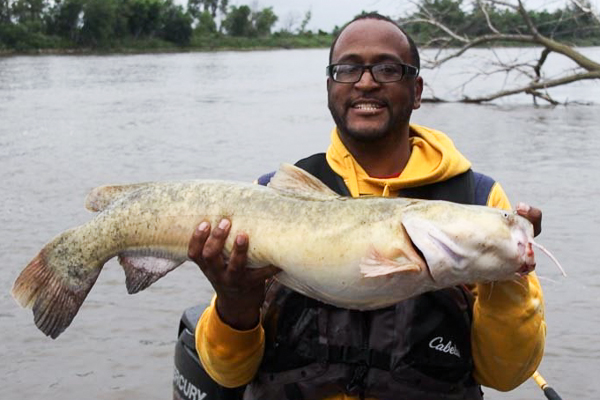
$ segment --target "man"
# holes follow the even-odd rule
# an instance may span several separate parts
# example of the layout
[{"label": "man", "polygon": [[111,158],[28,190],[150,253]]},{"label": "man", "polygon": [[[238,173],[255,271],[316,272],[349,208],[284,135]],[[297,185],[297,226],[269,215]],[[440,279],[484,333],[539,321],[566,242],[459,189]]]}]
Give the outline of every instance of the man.
[{"label": "man", "polygon": [[[482,399],[479,384],[506,391],[515,388],[534,372],[542,357],[545,333],[541,288],[534,274],[527,275],[518,282],[499,282],[446,289],[421,295],[385,309],[366,312],[339,309],[310,299],[274,283],[265,290],[265,281],[279,271],[276,267],[253,270],[245,268],[249,237],[242,232],[236,232],[234,249],[227,263],[221,255],[231,223],[224,218],[216,228],[202,222],[190,242],[189,255],[200,267],[215,289],[216,296],[199,321],[196,332],[196,346],[203,366],[210,376],[223,386],[234,387],[248,384],[244,398],[269,399],[348,399],[352,398],[405,399]],[[300,161],[298,165],[313,173],[338,192],[353,196],[408,196],[470,202],[464,195],[472,193],[470,164],[443,133],[408,123],[413,109],[419,109],[424,80],[418,75],[419,57],[415,45],[406,33],[390,20],[377,14],[369,14],[355,19],[344,28],[331,47],[327,86],[329,108],[336,124],[331,136],[332,142],[325,156],[316,155]],[[483,201],[493,207],[510,208],[507,198],[499,185],[493,182]],[[539,234],[541,217],[539,210],[525,206],[517,211],[532,221]]]}]

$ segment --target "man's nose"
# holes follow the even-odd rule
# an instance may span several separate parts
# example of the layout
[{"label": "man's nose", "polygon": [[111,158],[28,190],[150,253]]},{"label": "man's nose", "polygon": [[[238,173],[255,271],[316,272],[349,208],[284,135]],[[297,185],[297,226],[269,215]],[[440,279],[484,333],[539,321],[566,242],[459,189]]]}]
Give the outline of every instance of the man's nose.
[{"label": "man's nose", "polygon": [[367,89],[376,88],[380,86],[380,83],[375,80],[372,73],[371,69],[365,69],[363,72],[361,77],[359,81],[355,83],[355,87],[359,88],[360,89]]}]

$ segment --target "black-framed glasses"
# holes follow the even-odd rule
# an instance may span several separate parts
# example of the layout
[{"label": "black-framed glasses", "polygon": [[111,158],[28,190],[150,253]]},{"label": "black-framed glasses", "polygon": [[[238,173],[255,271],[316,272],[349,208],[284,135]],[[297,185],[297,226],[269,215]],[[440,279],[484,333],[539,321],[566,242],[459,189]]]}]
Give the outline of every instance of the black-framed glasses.
[{"label": "black-framed glasses", "polygon": [[326,67],[327,75],[336,82],[343,83],[354,83],[359,82],[363,75],[365,70],[369,70],[374,80],[379,83],[387,83],[396,82],[402,80],[404,76],[418,76],[419,69],[410,65],[399,63],[379,63],[377,64],[364,65],[356,64],[332,64]]}]

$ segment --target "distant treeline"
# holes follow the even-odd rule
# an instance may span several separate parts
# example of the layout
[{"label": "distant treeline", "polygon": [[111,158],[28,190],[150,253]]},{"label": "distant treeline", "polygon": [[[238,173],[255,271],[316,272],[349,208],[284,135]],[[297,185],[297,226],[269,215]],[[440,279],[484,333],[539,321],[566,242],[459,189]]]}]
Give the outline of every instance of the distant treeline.
[{"label": "distant treeline", "polygon": [[[79,50],[110,50],[119,49],[144,51],[177,48],[197,48],[201,49],[269,47],[327,47],[331,42],[332,37],[340,28],[336,27],[332,33],[320,31],[314,32],[306,29],[311,17],[310,10],[301,18],[287,18],[282,22],[271,7],[258,9],[245,5],[229,5],[227,0],[189,0],[185,7],[168,0],[0,0],[0,51],[26,51],[50,49]],[[580,44],[600,44],[600,30],[596,24],[579,15],[573,7],[566,6],[564,10],[531,12],[531,18],[543,35]],[[419,4],[428,8],[440,21],[458,32],[475,35],[490,31],[485,16],[476,6],[470,11],[466,10],[461,1],[443,0],[421,0]],[[518,33],[523,23],[521,17],[514,11],[502,8],[488,11],[497,29],[507,33]],[[420,45],[436,39],[440,29],[428,24],[412,23],[405,26]],[[279,20],[282,28],[274,33],[273,28]],[[420,17],[418,11],[406,19]]]},{"label": "distant treeline", "polygon": [[303,21],[291,21],[286,28],[272,34],[273,27],[278,20],[271,7],[256,10],[246,5],[229,6],[227,0],[189,0],[186,8],[169,0],[0,0],[0,50],[24,51],[42,49],[119,49],[146,50],[182,47],[198,47],[202,48],[229,47],[235,48],[262,47],[326,46],[332,37],[325,32],[314,33],[304,30],[310,18],[310,12],[306,13]]}]

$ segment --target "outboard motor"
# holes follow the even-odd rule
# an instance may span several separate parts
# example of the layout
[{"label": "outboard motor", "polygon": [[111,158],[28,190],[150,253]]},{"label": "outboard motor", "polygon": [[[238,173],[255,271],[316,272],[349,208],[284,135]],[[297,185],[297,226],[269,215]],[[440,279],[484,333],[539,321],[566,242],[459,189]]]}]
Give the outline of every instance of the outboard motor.
[{"label": "outboard motor", "polygon": [[178,340],[175,349],[173,387],[173,400],[239,400],[243,398],[244,387],[230,389],[219,385],[206,373],[202,366],[196,351],[195,344],[195,328],[198,320],[205,308],[204,306],[198,305],[185,310],[181,318],[178,333]]}]

